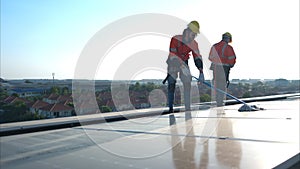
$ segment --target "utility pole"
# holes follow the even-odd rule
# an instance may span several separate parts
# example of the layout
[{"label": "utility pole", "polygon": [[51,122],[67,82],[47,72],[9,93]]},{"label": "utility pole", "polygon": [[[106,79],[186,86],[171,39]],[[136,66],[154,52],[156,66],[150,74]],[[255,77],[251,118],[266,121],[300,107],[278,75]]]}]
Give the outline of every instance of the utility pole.
[{"label": "utility pole", "polygon": [[54,79],[55,73],[52,73],[53,81],[53,88],[54,86]]}]

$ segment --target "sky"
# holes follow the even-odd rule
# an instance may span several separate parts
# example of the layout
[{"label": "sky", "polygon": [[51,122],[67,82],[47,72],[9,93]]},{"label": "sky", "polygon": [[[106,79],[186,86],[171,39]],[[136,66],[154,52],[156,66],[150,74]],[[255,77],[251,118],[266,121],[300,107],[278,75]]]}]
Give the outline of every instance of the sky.
[{"label": "sky", "polygon": [[[299,0],[247,0],[243,1],[237,0],[174,0],[170,1],[154,0],[149,1],[133,0],[113,0],[107,1],[99,0],[1,0],[1,78],[8,79],[51,79],[54,72],[57,79],[73,79],[78,60],[84,47],[96,33],[110,24],[123,18],[138,14],[149,13],[159,13],[174,16],[186,21],[197,20],[200,24],[201,35],[205,36],[211,44],[219,42],[223,33],[229,31],[233,36],[232,45],[237,56],[237,63],[231,71],[230,79],[275,79],[280,78],[291,79],[300,79],[299,71]],[[124,60],[135,53],[149,49],[156,49],[168,51],[170,37],[153,35],[145,35],[126,39],[112,48],[98,68],[95,79],[114,79],[116,72]],[[161,69],[141,70],[129,78],[136,79],[149,79],[164,78],[165,74],[164,70],[166,66]],[[207,60],[207,50],[199,42],[199,48],[203,58]],[[191,64],[192,73],[197,75],[198,73],[193,64]],[[206,67],[205,76],[209,79],[211,73]],[[122,55],[123,59],[117,59]],[[178,30],[178,34],[183,33]]]}]

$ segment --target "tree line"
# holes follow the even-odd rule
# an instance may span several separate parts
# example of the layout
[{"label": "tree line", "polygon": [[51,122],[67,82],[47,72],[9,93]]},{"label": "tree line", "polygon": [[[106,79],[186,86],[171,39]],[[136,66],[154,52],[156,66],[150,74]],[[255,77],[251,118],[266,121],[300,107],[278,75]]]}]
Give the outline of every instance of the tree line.
[{"label": "tree line", "polygon": [[[264,82],[260,81],[253,83],[233,83],[229,85],[228,92],[229,93],[239,98],[245,98],[263,96],[280,94],[295,93],[299,93],[300,91],[299,80],[293,82],[283,79],[278,79],[268,82]],[[2,101],[10,95],[0,86],[0,123],[7,122],[23,121],[40,119],[44,118],[35,113],[33,114],[29,112],[28,106],[23,102],[18,101],[12,104],[7,104]],[[150,92],[156,89],[158,89],[164,92],[165,96],[167,96],[167,85],[158,84],[152,83],[141,83],[137,82],[134,84],[129,85],[129,93],[131,101],[132,100],[137,98],[133,97],[138,97],[137,99],[144,100],[145,103],[149,103],[148,97]],[[194,86],[193,92],[198,90],[199,93],[192,95],[192,103],[206,102],[210,102],[212,99],[212,90],[204,85]],[[96,92],[96,96],[104,92],[107,92],[106,98],[96,98],[99,108],[102,113],[116,111],[115,107],[112,105],[107,105],[108,102],[112,102],[111,89],[107,88],[100,91],[101,92]],[[46,94],[52,94],[50,93],[61,95],[71,94],[73,92],[66,87],[53,86]],[[179,105],[182,104],[182,93],[180,93],[180,88],[177,84],[175,95],[175,104]],[[41,100],[44,96],[34,96],[26,98],[26,99],[32,102],[37,100]],[[166,103],[162,103],[161,106],[166,106]],[[17,94],[11,94],[17,97]]]}]

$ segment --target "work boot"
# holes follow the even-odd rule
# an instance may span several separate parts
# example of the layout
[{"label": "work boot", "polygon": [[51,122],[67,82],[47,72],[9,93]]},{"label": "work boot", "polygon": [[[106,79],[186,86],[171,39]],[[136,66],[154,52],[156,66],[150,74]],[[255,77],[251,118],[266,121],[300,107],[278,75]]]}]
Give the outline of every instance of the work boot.
[{"label": "work boot", "polygon": [[175,114],[171,114],[170,116],[169,114],[169,122],[170,126],[173,125],[177,124],[176,123],[176,119],[174,115]]},{"label": "work boot", "polygon": [[193,118],[192,117],[192,116],[190,111],[189,111],[185,113],[185,120],[187,121]]}]

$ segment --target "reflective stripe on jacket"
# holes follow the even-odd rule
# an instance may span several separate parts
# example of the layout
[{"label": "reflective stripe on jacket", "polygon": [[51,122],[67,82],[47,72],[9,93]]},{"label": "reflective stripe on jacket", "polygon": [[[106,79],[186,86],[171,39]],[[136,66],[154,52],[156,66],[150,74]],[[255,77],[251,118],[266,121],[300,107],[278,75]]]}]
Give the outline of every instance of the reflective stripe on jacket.
[{"label": "reflective stripe on jacket", "polygon": [[184,44],[182,41],[183,36],[181,35],[177,35],[173,37],[172,38],[170,44],[169,53],[169,57],[173,57],[175,56],[179,57],[182,61],[186,62],[189,59],[190,55],[189,53],[192,52],[193,57],[195,62],[195,64],[198,69],[201,68],[201,69],[203,68],[202,57],[198,48],[198,43],[194,40],[188,44]]},{"label": "reflective stripe on jacket", "polygon": [[236,56],[234,51],[232,47],[233,46],[227,45],[229,44],[224,41],[220,41],[219,43],[214,44],[210,51],[209,58],[210,61],[217,65],[223,65],[233,67],[236,62]]}]

